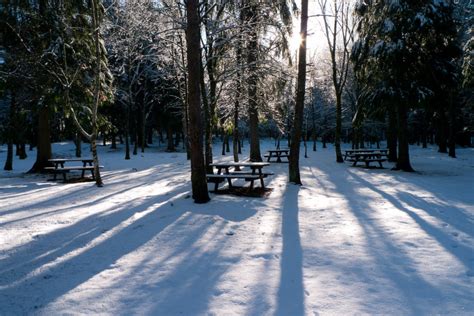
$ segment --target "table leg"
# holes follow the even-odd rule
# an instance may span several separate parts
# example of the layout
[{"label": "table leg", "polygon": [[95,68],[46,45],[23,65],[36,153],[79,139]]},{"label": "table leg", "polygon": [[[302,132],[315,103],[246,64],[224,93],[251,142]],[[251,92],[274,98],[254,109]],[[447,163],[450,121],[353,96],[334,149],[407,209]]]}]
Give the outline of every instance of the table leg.
[{"label": "table leg", "polygon": [[[81,178],[84,178],[85,174],[85,169],[83,169],[81,174]],[[83,161],[83,167],[86,167],[87,163],[86,161]]]},{"label": "table leg", "polygon": [[260,177],[260,180],[261,186],[264,190],[265,187],[263,177],[262,168],[259,168],[259,173],[258,173]]},{"label": "table leg", "polygon": [[57,179],[57,173],[56,169],[57,170],[60,164],[63,169],[64,167],[64,163],[55,163],[55,170],[53,178],[54,181],[58,180]]}]

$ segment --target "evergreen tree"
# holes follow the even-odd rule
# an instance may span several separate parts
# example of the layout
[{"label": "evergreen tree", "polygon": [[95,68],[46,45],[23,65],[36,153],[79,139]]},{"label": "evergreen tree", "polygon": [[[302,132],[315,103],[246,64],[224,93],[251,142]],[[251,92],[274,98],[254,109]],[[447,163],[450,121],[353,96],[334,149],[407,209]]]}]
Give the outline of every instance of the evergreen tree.
[{"label": "evergreen tree", "polygon": [[356,6],[356,12],[360,20],[358,28],[359,38],[353,49],[356,77],[362,85],[364,102],[367,107],[373,104],[381,106],[389,112],[393,109],[396,113],[397,118],[398,142],[398,157],[395,169],[407,171],[414,171],[410,164],[408,141],[408,125],[407,120],[409,110],[420,105],[424,101],[438,95],[442,91],[441,77],[453,78],[454,69],[451,64],[456,55],[455,45],[452,38],[455,25],[452,14],[452,4],[445,1],[427,0],[409,1],[405,0],[395,1],[359,1]]}]

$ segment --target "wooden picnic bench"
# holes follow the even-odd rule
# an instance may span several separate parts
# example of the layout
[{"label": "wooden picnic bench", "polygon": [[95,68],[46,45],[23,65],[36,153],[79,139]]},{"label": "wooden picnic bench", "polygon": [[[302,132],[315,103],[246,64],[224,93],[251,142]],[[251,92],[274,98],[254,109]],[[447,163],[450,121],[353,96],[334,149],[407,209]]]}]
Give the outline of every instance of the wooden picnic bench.
[{"label": "wooden picnic bench", "polygon": [[[91,171],[92,179],[95,180],[93,161],[93,158],[55,158],[47,160],[52,163],[55,167],[45,167],[44,169],[53,173],[53,181],[57,181],[57,175],[62,173],[64,182],[68,181],[67,180],[66,174],[72,171],[81,171],[81,178],[85,178],[85,171]],[[82,166],[66,166],[64,165],[69,162],[82,162]],[[103,168],[103,166],[99,166],[99,168]]]},{"label": "wooden picnic bench", "polygon": [[381,169],[382,168],[383,168],[382,162],[387,161],[387,154],[374,152],[369,153],[365,152],[361,152],[359,153],[354,153],[348,157],[347,161],[353,162],[353,166],[357,166],[355,165],[359,162],[363,162],[368,169],[371,162],[378,162]]},{"label": "wooden picnic bench", "polygon": [[[276,163],[288,162],[289,160],[289,154],[290,150],[288,149],[276,149],[272,150],[268,150],[267,152],[268,153],[263,156],[267,158],[267,162],[278,162]],[[285,158],[287,159],[286,161],[282,161],[281,158]],[[277,159],[274,161],[272,161],[273,158]]]},{"label": "wooden picnic bench", "polygon": [[[207,174],[207,181],[215,184],[214,192],[218,192],[218,187],[220,183],[227,181],[229,188],[233,188],[232,179],[243,179],[246,181],[250,182],[249,191],[253,189],[254,185],[254,181],[260,180],[260,184],[262,188],[265,188],[264,180],[262,179],[274,174],[267,172],[265,173],[262,171],[263,167],[271,165],[269,163],[261,162],[231,162],[227,163],[214,163],[210,165],[217,169],[217,173]],[[236,171],[235,168],[239,168],[244,167],[251,169],[251,171]],[[234,168],[231,172],[230,168]]]},{"label": "wooden picnic bench", "polygon": [[386,154],[388,153],[388,149],[352,149],[350,150],[345,150],[344,160],[346,160],[351,157],[355,154],[356,154],[369,153],[367,154],[374,153]]}]

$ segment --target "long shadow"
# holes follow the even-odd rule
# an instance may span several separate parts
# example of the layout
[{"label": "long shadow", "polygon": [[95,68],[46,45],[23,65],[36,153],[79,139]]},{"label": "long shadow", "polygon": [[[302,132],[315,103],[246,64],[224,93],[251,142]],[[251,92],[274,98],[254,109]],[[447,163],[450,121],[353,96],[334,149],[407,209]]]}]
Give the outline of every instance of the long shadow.
[{"label": "long shadow", "polygon": [[[443,300],[445,293],[428,282],[416,273],[415,263],[412,258],[407,255],[396,245],[391,240],[391,236],[387,235],[384,229],[378,226],[376,222],[370,217],[370,213],[373,207],[370,203],[370,199],[362,197],[355,189],[366,186],[372,187],[372,185],[360,177],[352,173],[349,174],[354,177],[355,183],[352,185],[343,181],[340,175],[336,175],[328,172],[328,180],[335,185],[334,191],[344,195],[350,210],[357,220],[364,233],[364,237],[367,242],[367,251],[371,256],[380,272],[384,274],[384,279],[389,280],[398,289],[397,293],[403,298],[405,302],[404,306],[407,310],[401,313],[407,313],[415,315],[423,314],[424,309],[420,304],[422,298],[416,296],[415,293],[430,293],[431,298],[439,301]],[[371,279],[363,271],[359,270],[359,277],[362,281]],[[343,266],[344,269],[353,270],[353,266]],[[378,311],[368,310],[367,313],[373,313]],[[384,297],[383,300],[391,301]],[[341,183],[346,183],[346,185],[341,185]],[[395,296],[390,299],[397,298]],[[376,304],[380,304],[379,300]]]},{"label": "long shadow", "polygon": [[280,282],[277,297],[277,307],[274,315],[304,315],[304,307],[305,303],[303,277],[303,252],[299,232],[299,222],[298,215],[299,211],[298,200],[298,193],[301,187],[288,184],[284,197],[282,212],[282,237],[283,241],[280,265]]},{"label": "long shadow", "polygon": [[[156,297],[146,299],[152,302],[152,305],[146,313],[150,315],[173,315],[177,314],[190,315],[203,315],[210,311],[210,303],[214,300],[219,300],[219,296],[225,295],[227,291],[232,289],[218,288],[216,286],[222,279],[225,273],[241,259],[239,255],[232,257],[222,257],[222,251],[228,247],[228,237],[222,231],[225,225],[222,223],[215,227],[215,232],[211,238],[212,243],[207,245],[199,242],[199,237],[206,232],[202,232],[199,236],[194,236],[195,245],[186,245],[186,241],[182,243],[182,254],[187,255],[185,259],[180,261],[178,264],[173,264],[173,271],[169,273],[161,280],[153,285],[154,292],[159,293]],[[157,267],[161,265],[165,266],[169,264],[168,260],[172,260],[172,256],[164,259]],[[170,284],[175,284],[175,286],[170,286]]]},{"label": "long shadow", "polygon": [[436,203],[430,202],[411,193],[407,192],[398,192],[397,197],[406,204],[418,209],[421,209],[431,216],[435,217],[458,230],[461,231],[470,237],[474,239],[474,218],[468,215],[465,209],[450,205],[446,202],[440,203]]},{"label": "long shadow", "polygon": [[[64,206],[63,201],[73,197],[75,201],[88,201],[82,204],[84,206],[97,204],[102,199],[106,199],[119,193],[128,191],[135,188],[154,183],[157,179],[150,179],[151,175],[146,175],[148,176],[139,178],[143,179],[136,185],[131,187],[127,186],[122,189],[106,195],[100,193],[100,189],[97,189],[92,183],[90,186],[84,187],[79,193],[74,186],[60,183],[59,186],[64,186],[64,190],[61,192],[55,192],[56,196],[52,196],[50,195],[46,196],[42,202],[38,202],[37,200],[33,200],[29,203],[21,204],[20,206],[12,208],[1,213],[3,215],[26,211],[30,205],[34,205],[36,209],[45,206],[49,206],[57,202]],[[108,186],[117,185],[121,182],[114,182],[113,183],[105,184]],[[151,174],[155,168],[148,168],[150,174]],[[61,209],[66,209],[70,206],[66,205]],[[168,170],[160,170],[161,174]]]},{"label": "long shadow", "polygon": [[[472,254],[474,251],[474,247],[467,247],[456,241],[454,236],[442,231],[442,230],[429,223],[416,213],[408,209],[396,198],[379,189],[366,180],[355,174],[351,175],[360,183],[383,197],[399,210],[404,212],[412,218],[424,231],[438,242],[446,251],[450,253],[463,263],[464,266],[472,272],[474,269],[474,262],[470,261],[473,259],[467,254]],[[397,197],[404,197],[404,195],[397,194]],[[471,231],[470,236],[474,233]]]},{"label": "long shadow", "polygon": [[[181,193],[186,192],[187,186],[183,186],[175,190],[172,194],[158,195],[143,201],[132,201],[122,206],[121,210],[104,215],[100,213],[88,217],[71,226],[56,230],[42,236],[37,240],[27,245],[18,248],[11,252],[11,256],[2,265],[3,269],[0,273],[0,301],[5,300],[1,305],[8,309],[9,298],[18,296],[31,285],[35,284],[45,288],[43,292],[38,290],[37,296],[24,304],[24,311],[33,308],[32,304],[41,297],[43,304],[48,304],[109,267],[123,256],[137,249],[155,236],[182,216],[185,211],[167,210],[163,202]],[[146,215],[133,222],[132,226],[126,226],[107,238],[90,247],[88,247],[96,238],[143,211],[148,211]],[[156,215],[161,212],[167,212],[168,216],[160,218]],[[64,278],[66,271],[71,277]],[[59,264],[55,264],[56,259],[61,259]]]}]

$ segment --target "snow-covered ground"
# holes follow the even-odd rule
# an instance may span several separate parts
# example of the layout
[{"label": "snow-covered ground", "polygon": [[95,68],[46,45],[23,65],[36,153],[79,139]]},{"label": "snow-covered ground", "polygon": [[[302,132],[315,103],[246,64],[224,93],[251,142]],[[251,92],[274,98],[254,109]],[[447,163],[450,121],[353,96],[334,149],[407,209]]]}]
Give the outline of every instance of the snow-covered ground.
[{"label": "snow-covered ground", "polygon": [[[319,145],[317,153],[309,152],[310,158],[301,158],[303,187],[287,184],[287,164],[272,164],[267,170],[276,173],[266,181],[273,191],[266,199],[211,194],[211,203],[196,206],[190,197],[189,167],[184,154],[159,152],[156,147],[125,162],[123,153],[100,147],[105,186],[97,189],[91,182],[68,184],[46,181],[48,176],[23,174],[32,164],[35,154],[30,151],[27,161],[14,160],[14,172],[0,171],[0,315],[10,314],[209,315],[339,315],[366,314],[415,315],[429,314],[474,315],[474,149],[459,149],[457,160],[438,153],[433,149],[412,148],[413,167],[419,172],[410,174],[389,170],[355,168],[347,164],[336,164],[332,147],[323,150]],[[54,154],[73,156],[73,149],[70,144],[54,144]],[[5,147],[0,148],[1,167],[5,160]],[[274,146],[268,141],[263,144],[263,150]]]}]

